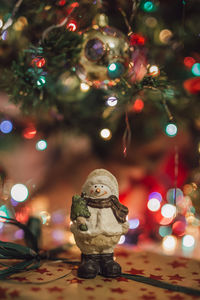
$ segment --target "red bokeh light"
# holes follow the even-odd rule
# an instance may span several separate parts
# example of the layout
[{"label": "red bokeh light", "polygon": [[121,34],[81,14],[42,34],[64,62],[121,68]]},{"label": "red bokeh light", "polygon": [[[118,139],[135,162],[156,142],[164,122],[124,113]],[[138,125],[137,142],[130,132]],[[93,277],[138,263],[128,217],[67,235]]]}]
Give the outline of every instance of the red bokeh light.
[{"label": "red bokeh light", "polygon": [[67,24],[67,29],[70,31],[74,31],[72,32],[76,31],[77,27],[77,25],[76,21],[72,20],[68,23]]},{"label": "red bokeh light", "polygon": [[60,0],[58,3],[59,6],[64,6],[66,4],[66,0]]},{"label": "red bokeh light", "polygon": [[144,107],[144,103],[142,99],[136,99],[133,105],[132,110],[135,112],[141,112],[142,111]]},{"label": "red bokeh light", "polygon": [[32,126],[25,128],[23,131],[23,137],[26,139],[30,139],[34,138],[37,132],[36,128],[33,126]]},{"label": "red bokeh light", "polygon": [[133,33],[132,35],[131,33],[130,40],[130,44],[131,46],[138,45],[144,45],[146,40],[145,37],[139,34],[135,33]]},{"label": "red bokeh light", "polygon": [[184,65],[189,68],[193,68],[192,67],[196,61],[195,60],[193,57],[185,57],[184,60]]},{"label": "red bokeh light", "polygon": [[177,235],[178,236],[183,236],[185,232],[186,227],[186,223],[182,221],[177,221],[173,224],[172,229],[173,234]]},{"label": "red bokeh light", "polygon": [[36,67],[41,68],[45,65],[46,61],[45,58],[41,57],[37,57],[33,59],[31,64],[33,65],[31,66],[38,66]]}]

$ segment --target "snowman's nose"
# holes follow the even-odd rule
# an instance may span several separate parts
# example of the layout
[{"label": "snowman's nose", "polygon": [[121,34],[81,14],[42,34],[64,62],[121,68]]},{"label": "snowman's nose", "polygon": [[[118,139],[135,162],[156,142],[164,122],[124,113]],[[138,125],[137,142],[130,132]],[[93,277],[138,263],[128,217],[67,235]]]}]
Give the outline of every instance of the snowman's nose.
[{"label": "snowman's nose", "polygon": [[100,193],[100,188],[97,188],[96,191],[98,193]]}]

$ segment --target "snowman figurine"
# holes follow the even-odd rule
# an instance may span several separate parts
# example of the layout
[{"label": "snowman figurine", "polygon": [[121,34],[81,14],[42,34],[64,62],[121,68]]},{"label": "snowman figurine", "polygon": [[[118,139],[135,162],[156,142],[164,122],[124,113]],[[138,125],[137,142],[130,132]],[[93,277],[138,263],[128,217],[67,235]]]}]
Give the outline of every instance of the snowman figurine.
[{"label": "snowman figurine", "polygon": [[82,253],[81,258],[81,264],[78,269],[78,276],[82,278],[94,278],[98,274],[107,277],[117,277],[121,275],[121,268],[119,264],[113,260],[113,254],[114,248],[117,244],[121,236],[122,235],[127,233],[129,226],[126,217],[128,213],[128,208],[121,204],[118,199],[118,184],[116,178],[111,173],[104,169],[96,169],[90,173],[82,187],[82,192],[81,196],[75,195],[72,200],[71,215],[72,224],[70,229],[74,235],[76,243]]}]

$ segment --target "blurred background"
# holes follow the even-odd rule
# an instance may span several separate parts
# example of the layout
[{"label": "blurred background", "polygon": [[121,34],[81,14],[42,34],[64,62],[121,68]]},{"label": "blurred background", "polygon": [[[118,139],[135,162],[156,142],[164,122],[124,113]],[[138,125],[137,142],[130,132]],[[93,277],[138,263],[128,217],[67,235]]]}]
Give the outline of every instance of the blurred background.
[{"label": "blurred background", "polygon": [[[43,235],[41,246],[45,248],[52,244],[74,243],[73,237],[69,230],[71,200],[73,195],[81,192],[81,187],[89,173],[96,168],[106,168],[115,175],[119,183],[120,201],[128,207],[130,228],[127,236],[122,236],[120,243],[130,247],[199,258],[200,167],[200,116],[199,94],[200,90],[199,19],[200,7],[197,2],[155,0],[147,1],[41,1],[1,1],[0,8],[0,66],[1,70],[0,95],[0,170],[1,177],[0,204],[0,215],[14,218],[26,224],[31,216],[37,216],[42,222]],[[0,240],[19,242],[23,237],[23,232],[7,224],[5,219],[0,219]],[[52,29],[51,25],[63,24]]]}]

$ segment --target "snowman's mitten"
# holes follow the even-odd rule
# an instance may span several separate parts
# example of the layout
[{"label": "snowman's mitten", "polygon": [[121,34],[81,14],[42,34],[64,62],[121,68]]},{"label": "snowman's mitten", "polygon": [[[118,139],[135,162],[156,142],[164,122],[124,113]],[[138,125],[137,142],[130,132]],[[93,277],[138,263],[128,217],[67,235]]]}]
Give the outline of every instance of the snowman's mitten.
[{"label": "snowman's mitten", "polygon": [[79,227],[80,230],[83,231],[87,231],[88,229],[87,225],[85,224],[80,224]]}]

